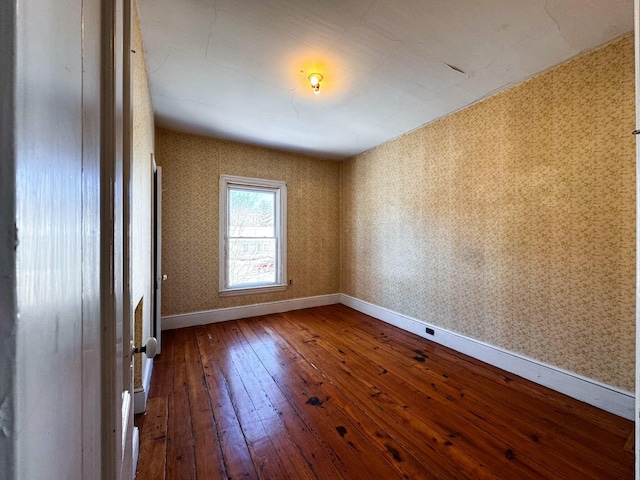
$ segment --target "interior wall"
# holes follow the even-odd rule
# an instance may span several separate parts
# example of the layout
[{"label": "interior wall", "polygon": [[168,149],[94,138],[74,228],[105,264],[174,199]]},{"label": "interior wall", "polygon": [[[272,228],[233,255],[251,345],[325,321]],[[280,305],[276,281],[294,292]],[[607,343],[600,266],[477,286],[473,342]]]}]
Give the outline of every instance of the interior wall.
[{"label": "interior wall", "polygon": [[[152,281],[151,276],[152,254],[151,248],[152,230],[152,155],[154,151],[155,135],[154,122],[146,61],[136,3],[134,4],[133,35],[133,100],[133,137],[131,227],[131,261],[132,275],[131,279],[132,305],[138,305],[142,299],[142,320],[135,323],[134,340],[137,347],[143,345],[151,334]],[[144,355],[135,355],[134,360],[134,387],[142,387],[142,368],[150,360]]]},{"label": "interior wall", "polygon": [[[168,315],[337,293],[339,288],[339,163],[304,156],[166,130],[158,129],[156,133],[156,147],[157,161],[163,168],[162,255],[163,273],[169,277],[163,284],[162,297],[162,315]],[[287,276],[294,281],[285,291],[254,295],[246,295],[220,298],[218,294],[218,216],[219,178],[221,174],[237,175],[286,181],[287,185]]]},{"label": "interior wall", "polygon": [[521,84],[341,164],[341,292],[351,296],[632,392],[634,386],[635,230],[634,87],[633,37],[628,36],[570,61]]}]

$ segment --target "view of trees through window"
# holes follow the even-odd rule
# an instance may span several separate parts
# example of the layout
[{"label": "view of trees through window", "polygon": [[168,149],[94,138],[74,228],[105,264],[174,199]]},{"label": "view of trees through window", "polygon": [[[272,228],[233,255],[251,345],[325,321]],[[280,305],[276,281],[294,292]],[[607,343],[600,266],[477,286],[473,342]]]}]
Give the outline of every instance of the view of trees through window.
[{"label": "view of trees through window", "polygon": [[254,189],[230,188],[228,200],[229,209],[228,216],[228,287],[256,284],[268,284],[276,282],[276,240],[275,209],[276,195],[274,191],[267,191]]}]

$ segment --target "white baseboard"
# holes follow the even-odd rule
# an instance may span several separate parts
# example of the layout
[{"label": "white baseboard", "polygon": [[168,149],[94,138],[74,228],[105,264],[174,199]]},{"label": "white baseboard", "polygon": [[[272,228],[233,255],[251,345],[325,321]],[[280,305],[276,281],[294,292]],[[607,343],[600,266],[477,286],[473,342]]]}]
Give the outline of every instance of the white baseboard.
[{"label": "white baseboard", "polygon": [[205,311],[167,316],[162,317],[162,329],[167,330],[207,324],[271,314],[340,303],[340,294],[325,295],[258,304]]},{"label": "white baseboard", "polygon": [[[464,336],[421,321],[346,295],[341,294],[340,303],[402,329],[443,345],[514,374],[522,377],[614,414],[630,420],[634,420],[635,398],[634,394],[580,375],[538,361]],[[434,330],[434,335],[426,334],[426,326]]]},{"label": "white baseboard", "polygon": [[137,470],[137,466],[139,455],[139,431],[138,427],[133,427],[132,443],[133,455],[132,466],[133,470],[131,478],[135,479]]},{"label": "white baseboard", "polygon": [[142,387],[138,387],[134,389],[134,414],[144,413],[146,410],[146,405],[149,393],[150,386],[153,367],[153,359],[143,358],[142,383]]},{"label": "white baseboard", "polygon": [[[538,361],[427,323],[343,294],[331,294],[304,298],[168,316],[162,318],[163,330],[167,330],[252,317],[340,303],[405,330],[512,373],[627,419],[633,420],[635,416],[635,394]],[[138,407],[139,401],[143,412],[146,407],[151,372],[149,368],[148,376],[143,375],[143,388],[135,392],[135,412],[139,414]],[[426,326],[434,330],[434,335],[426,334]]]}]

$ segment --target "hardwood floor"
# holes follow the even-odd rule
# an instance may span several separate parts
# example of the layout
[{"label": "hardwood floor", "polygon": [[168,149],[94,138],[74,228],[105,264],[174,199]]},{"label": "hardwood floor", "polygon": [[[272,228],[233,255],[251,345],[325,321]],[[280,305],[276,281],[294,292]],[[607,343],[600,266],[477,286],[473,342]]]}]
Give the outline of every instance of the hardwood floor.
[{"label": "hardwood floor", "polygon": [[341,305],[335,305],[256,318],[163,332],[163,352],[155,361],[147,413],[137,419],[141,437],[137,479],[342,479],[632,479],[635,456],[622,448],[633,429],[633,423],[580,402],[393,327]]}]

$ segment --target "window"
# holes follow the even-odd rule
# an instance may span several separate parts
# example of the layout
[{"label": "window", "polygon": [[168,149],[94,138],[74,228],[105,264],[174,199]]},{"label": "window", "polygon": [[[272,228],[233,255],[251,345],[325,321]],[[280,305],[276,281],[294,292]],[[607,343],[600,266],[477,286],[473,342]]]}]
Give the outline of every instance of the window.
[{"label": "window", "polygon": [[286,186],[285,182],[223,175],[220,179],[220,244],[219,248],[220,260],[220,284],[219,291],[221,296],[255,293],[286,289]]}]

